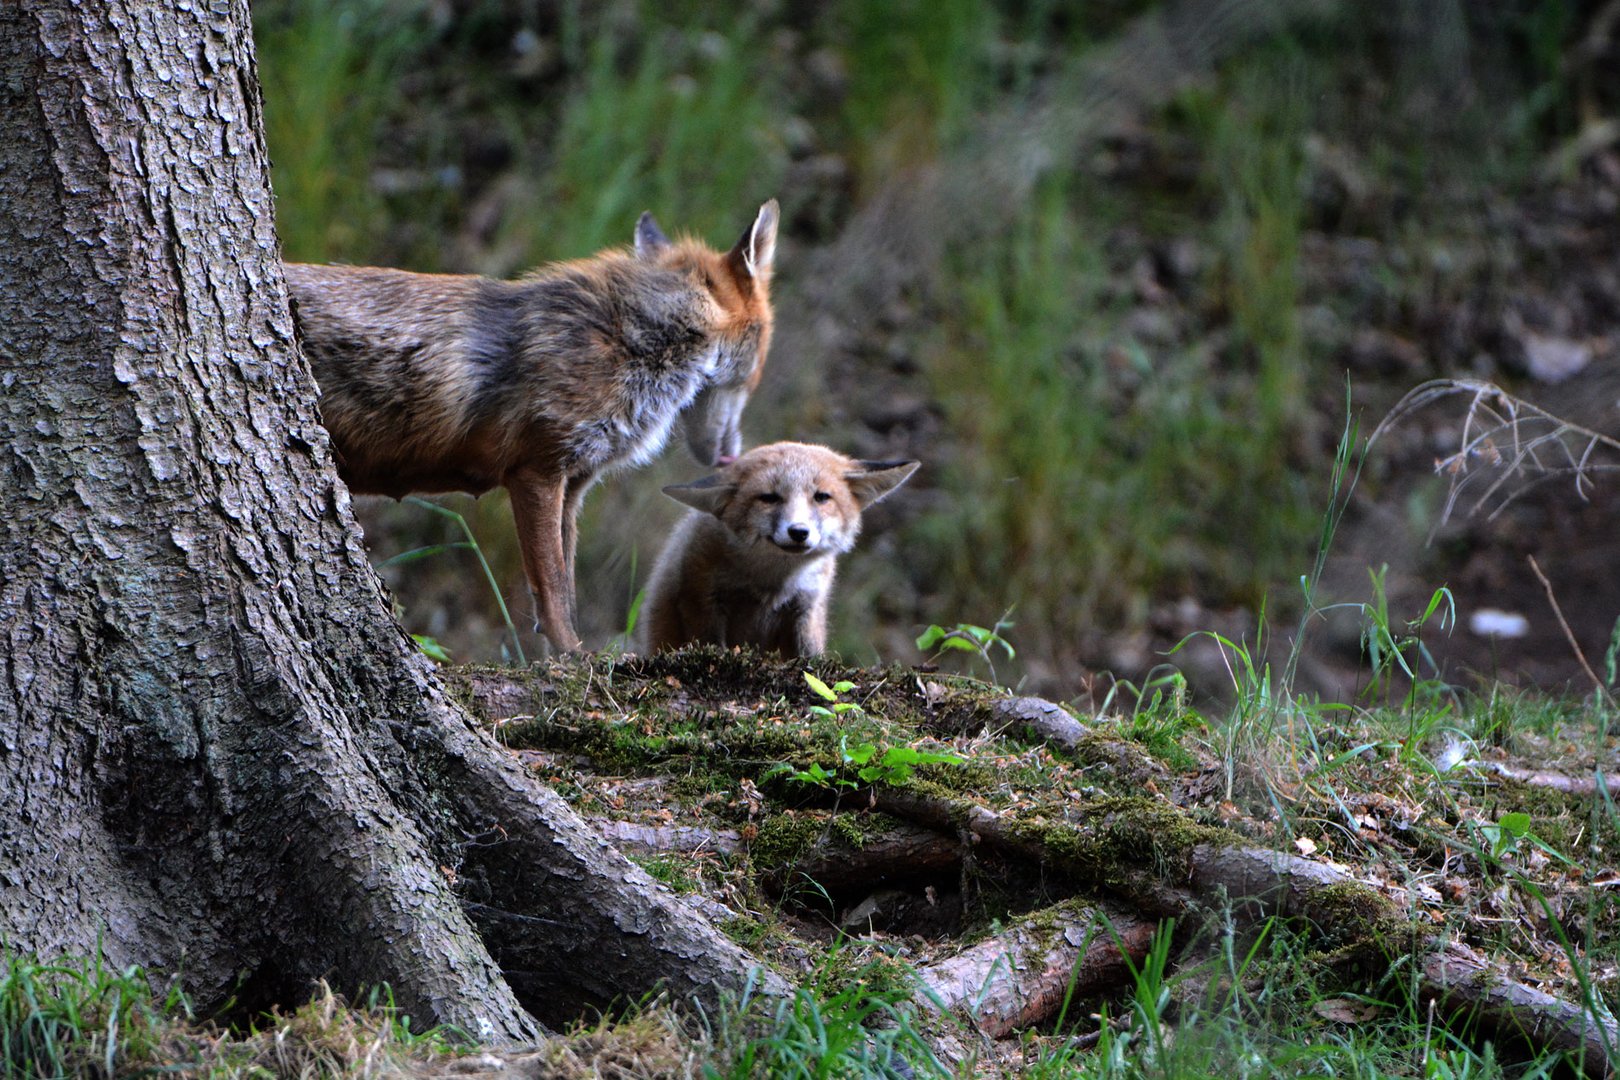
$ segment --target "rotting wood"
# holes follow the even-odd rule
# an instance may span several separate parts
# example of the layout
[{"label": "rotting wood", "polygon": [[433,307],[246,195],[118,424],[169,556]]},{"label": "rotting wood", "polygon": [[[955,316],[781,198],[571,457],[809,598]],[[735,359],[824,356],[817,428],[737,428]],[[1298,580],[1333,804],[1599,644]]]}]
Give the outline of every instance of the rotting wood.
[{"label": "rotting wood", "polygon": [[1006,725],[1022,725],[1039,738],[1051,744],[1072,750],[1088,729],[1063,707],[1046,699],[1031,697],[1013,697],[991,701],[990,711],[995,720]]},{"label": "rotting wood", "polygon": [[913,880],[951,872],[960,866],[965,850],[960,842],[933,829],[901,823],[862,837],[860,848],[852,848],[835,836],[824,836],[790,864],[770,873],[774,881],[809,878],[831,893],[840,894],[902,880]]},{"label": "rotting wood", "polygon": [[1158,924],[1115,908],[1068,903],[1021,920],[1012,927],[945,960],[919,968],[917,973],[925,1001],[964,1017],[985,1035],[996,1039],[1055,1017],[1072,996],[1089,994],[1119,984],[1129,976],[1132,964],[1140,964],[1147,953]]},{"label": "rotting wood", "polygon": [[[1129,809],[1089,821],[1084,800],[1046,820],[996,812],[970,798],[959,798],[914,787],[887,787],[845,794],[845,803],[881,812],[939,833],[928,849],[969,854],[979,845],[1015,860],[1040,864],[1076,876],[1076,884],[1086,888],[1085,875],[1096,875],[1089,887],[1129,899],[1138,918],[1155,919],[1186,914],[1193,904],[1224,896],[1238,902],[1237,913],[1254,919],[1290,914],[1345,944],[1362,943],[1394,949],[1414,958],[1418,991],[1452,1013],[1467,1009],[1495,1032],[1581,1057],[1588,1076],[1611,1076],[1606,1047],[1620,1044],[1612,1017],[1585,1018],[1580,1007],[1531,988],[1462,946],[1413,929],[1405,917],[1406,897],[1382,883],[1363,882],[1323,861],[1251,846],[1235,834],[1196,823],[1166,801],[1142,797],[1139,808],[1155,820],[1131,823]],[[1140,834],[1121,844],[1116,828]]]},{"label": "rotting wood", "polygon": [[1432,998],[1443,1013],[1458,1013],[1475,1017],[1487,1027],[1540,1049],[1562,1051],[1583,1075],[1596,1078],[1614,1077],[1620,1058],[1620,1027],[1610,1015],[1595,1016],[1593,1011],[1507,977],[1500,968],[1464,944],[1436,938],[1421,962],[1424,998]]}]

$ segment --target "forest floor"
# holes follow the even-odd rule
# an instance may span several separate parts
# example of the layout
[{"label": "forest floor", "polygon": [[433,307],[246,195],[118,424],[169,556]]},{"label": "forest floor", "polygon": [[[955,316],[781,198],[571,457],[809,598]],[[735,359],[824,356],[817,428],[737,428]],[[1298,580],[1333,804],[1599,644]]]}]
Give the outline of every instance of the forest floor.
[{"label": "forest floor", "polygon": [[[1620,766],[1604,708],[1505,699],[1464,718],[1409,702],[1362,709],[1322,708],[1255,682],[1229,715],[1206,722],[1172,692],[1136,707],[1083,715],[927,666],[855,670],[827,660],[780,662],[733,651],[697,650],[651,658],[601,656],[534,667],[466,669],[451,676],[459,694],[509,748],[634,859],[747,946],[802,981],[840,981],[942,1001],[944,1015],[922,1025],[949,1051],[1009,1072],[1062,1046],[1155,1023],[1186,1032],[1208,1023],[1249,1025],[1285,1041],[1404,1022],[1432,1008],[1459,1040],[1495,1039],[1510,1059],[1520,1033],[1542,1054],[1562,1048],[1582,1002],[1620,1003],[1617,822],[1591,780]],[[1163,998],[1140,1016],[1142,980],[1156,945]],[[1440,956],[1468,964],[1467,975],[1436,972]]]}]

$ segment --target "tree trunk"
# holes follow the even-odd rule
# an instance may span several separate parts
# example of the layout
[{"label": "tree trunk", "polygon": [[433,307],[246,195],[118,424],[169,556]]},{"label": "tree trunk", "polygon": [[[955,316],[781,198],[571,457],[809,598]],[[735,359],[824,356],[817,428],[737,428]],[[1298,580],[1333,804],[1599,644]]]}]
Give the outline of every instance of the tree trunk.
[{"label": "tree trunk", "polygon": [[179,973],[205,1005],[234,994],[246,1008],[303,998],[317,976],[351,987],[386,980],[417,1021],[454,1023],[488,1038],[524,1038],[587,1001],[645,992],[661,979],[680,995],[742,985],[750,959],[598,839],[446,698],[429,665],[393,619],[369,564],[314,407],[315,387],[295,348],[272,216],[245,0],[169,6],[110,0],[11,0],[0,6],[0,311],[0,486],[8,495],[0,536],[0,931],[9,946],[48,955],[102,949],[111,963]]}]

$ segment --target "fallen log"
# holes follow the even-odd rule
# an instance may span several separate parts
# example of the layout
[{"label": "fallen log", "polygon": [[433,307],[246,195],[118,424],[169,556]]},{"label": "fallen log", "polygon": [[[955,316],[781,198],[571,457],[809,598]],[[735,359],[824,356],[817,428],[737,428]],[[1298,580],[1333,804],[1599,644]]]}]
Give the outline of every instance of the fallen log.
[{"label": "fallen log", "polygon": [[1537,1048],[1563,1051],[1582,1075],[1598,1078],[1612,1078],[1620,1068],[1620,1031],[1614,1018],[1596,1006],[1582,1007],[1510,978],[1476,951],[1458,942],[1434,941],[1434,948],[1422,958],[1423,994],[1433,999],[1444,1013],[1472,1015],[1489,1028]]},{"label": "fallen log", "polygon": [[1591,796],[1599,791],[1596,775],[1574,776],[1543,770],[1524,769],[1500,762],[1480,762],[1480,767],[1506,778],[1532,786],[1546,788],[1577,796]]},{"label": "fallen log", "polygon": [[965,850],[959,840],[934,829],[901,822],[869,835],[862,835],[858,847],[849,843],[840,835],[830,831],[817,838],[807,849],[784,864],[766,869],[766,879],[779,886],[781,882],[809,878],[833,894],[938,876],[959,868]]},{"label": "fallen log", "polygon": [[917,969],[923,1000],[966,1019],[987,1037],[999,1038],[1054,1017],[1075,994],[1090,994],[1128,979],[1132,964],[1140,964],[1147,953],[1158,924],[1114,908],[1095,907],[1071,901],[1018,921],[1014,926],[950,958]]}]

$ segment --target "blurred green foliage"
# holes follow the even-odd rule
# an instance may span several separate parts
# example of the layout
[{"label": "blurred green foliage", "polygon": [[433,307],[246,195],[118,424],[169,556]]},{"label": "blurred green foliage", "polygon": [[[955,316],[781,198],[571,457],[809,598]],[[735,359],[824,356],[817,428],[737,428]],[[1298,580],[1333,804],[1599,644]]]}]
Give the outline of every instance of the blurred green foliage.
[{"label": "blurred green foliage", "polygon": [[[765,197],[782,196],[790,244],[776,297],[784,328],[768,380],[795,390],[756,403],[748,422],[755,442],[793,435],[855,446],[864,369],[807,339],[791,315],[842,277],[858,293],[860,267],[812,257],[851,228],[858,210],[942,178],[970,194],[930,221],[904,296],[918,317],[883,329],[877,312],[851,332],[880,341],[856,354],[881,357],[883,335],[902,338],[944,426],[923,448],[939,497],[903,525],[904,564],[851,573],[835,640],[850,653],[880,652],[932,622],[983,619],[1017,604],[1021,655],[1049,666],[1074,654],[1097,628],[1141,629],[1154,602],[1182,596],[1258,608],[1268,587],[1307,568],[1342,405],[1342,372],[1302,328],[1303,238],[1326,229],[1389,237],[1434,228],[1485,185],[1512,186],[1550,143],[1575,131],[1582,103],[1613,104],[1613,90],[1567,59],[1595,5],[1522,0],[1478,10],[1463,4],[1229,4],[999,0],[544,4],[506,0],[258,0],[254,5],[281,234],[289,257],[503,274],[627,241],[637,213],[652,208],[665,226],[728,245]],[[588,641],[621,628],[631,552],[645,569],[675,511],[655,497],[658,474],[621,479],[591,500],[616,509],[588,514],[582,584]],[[1130,77],[1129,42],[1162,39],[1185,65],[1131,99],[1096,71]],[[1160,252],[1183,240],[1203,256],[1169,274],[1177,323],[1153,330],[1166,302],[1121,251]],[[522,592],[498,496],[470,517],[498,572]],[[482,645],[457,639],[461,609],[427,629],[463,658],[496,654],[499,626]],[[390,511],[373,544],[418,526]],[[1246,17],[1260,27],[1215,48]],[[1399,309],[1406,284],[1392,281],[1386,306]],[[408,615],[443,599],[404,597]],[[617,552],[594,571],[590,551]]]}]

